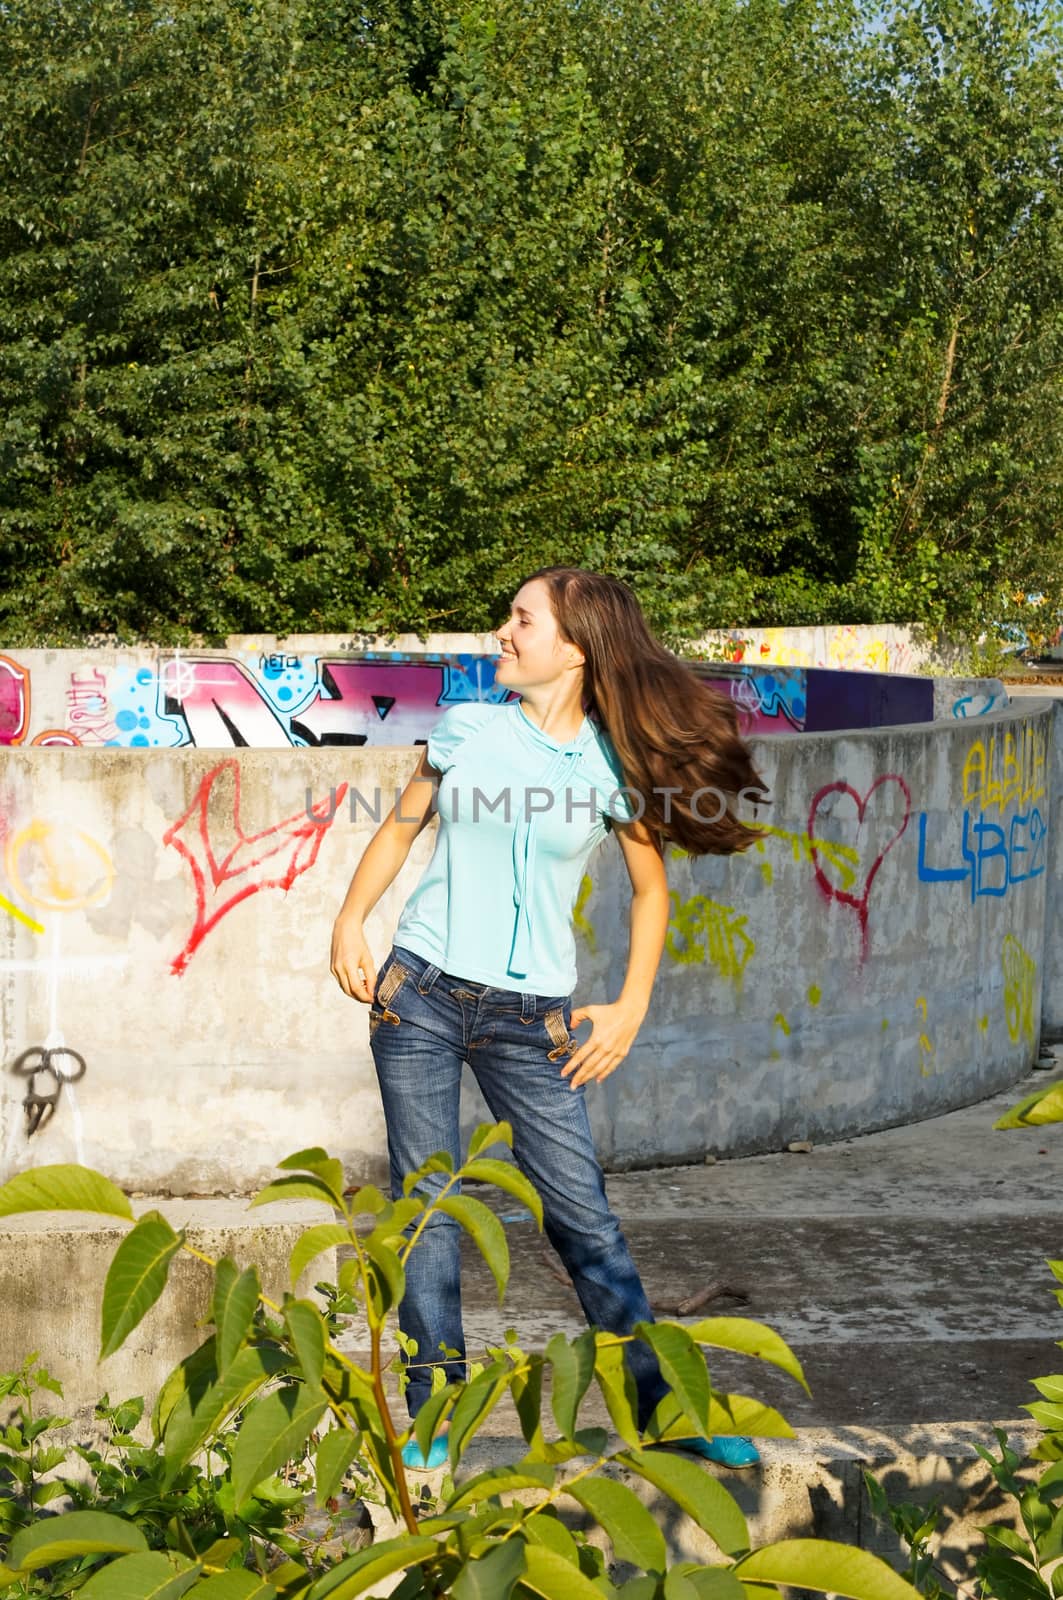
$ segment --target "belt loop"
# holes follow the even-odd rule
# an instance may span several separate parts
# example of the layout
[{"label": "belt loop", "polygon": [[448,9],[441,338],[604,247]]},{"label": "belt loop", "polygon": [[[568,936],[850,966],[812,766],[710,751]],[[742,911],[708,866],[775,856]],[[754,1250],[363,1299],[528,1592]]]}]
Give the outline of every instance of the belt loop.
[{"label": "belt loop", "polygon": [[421,974],[417,981],[417,987],[420,994],[425,995],[430,992],[441,973],[441,969],[434,965],[428,965]]},{"label": "belt loop", "polygon": [[530,1023],[534,1020],[536,1013],[536,999],[535,995],[526,992],[522,994],[522,1000],[521,1021],[526,1024]]}]

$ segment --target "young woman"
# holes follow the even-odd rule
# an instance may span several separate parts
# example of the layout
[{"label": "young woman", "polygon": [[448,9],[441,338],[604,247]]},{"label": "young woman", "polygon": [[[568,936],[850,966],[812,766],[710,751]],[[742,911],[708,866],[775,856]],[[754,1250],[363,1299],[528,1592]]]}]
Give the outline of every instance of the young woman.
[{"label": "young woman", "polygon": [[[694,854],[742,851],[757,837],[734,813],[740,791],[755,801],[766,793],[738,731],[736,710],[663,649],[649,631],[632,591],[617,580],[576,568],[541,569],[523,583],[497,636],[501,649],[495,681],[520,697],[504,704],[456,704],[441,716],[394,813],[381,823],[354,875],[333,931],[331,969],[346,995],[372,1005],[369,1035],[384,1104],[393,1194],[401,1195],[403,1177],[443,1147],[460,1163],[459,1096],[463,1063],[469,1062],[493,1117],[512,1124],[514,1158],[543,1198],[545,1231],[568,1271],[589,1324],[623,1335],[653,1314],[606,1194],[584,1100],[586,1086],[606,1079],[627,1056],[647,1012],[670,915],[662,846],[671,840]],[[457,1222],[437,1213],[409,1258],[399,1325],[419,1350],[408,1370],[407,1402],[412,1417],[430,1395],[433,1365],[442,1365],[447,1378],[465,1378]],[[615,1001],[571,1008],[576,969],[571,913],[589,855],[612,830],[616,833],[632,886],[627,973]],[[440,821],[433,857],[400,916],[392,951],[379,976],[364,931],[365,918],[397,875],[434,810]],[[636,1339],[626,1349],[638,1392],[639,1425],[644,1425],[668,1387],[648,1346]],[[683,1440],[682,1447],[732,1467],[760,1459],[749,1439]],[[409,1466],[441,1465],[446,1437],[438,1437],[426,1461],[412,1438],[403,1450]],[[569,1030],[587,1021],[592,1030],[580,1045]],[[426,1194],[446,1180],[435,1174],[420,1186]]]}]

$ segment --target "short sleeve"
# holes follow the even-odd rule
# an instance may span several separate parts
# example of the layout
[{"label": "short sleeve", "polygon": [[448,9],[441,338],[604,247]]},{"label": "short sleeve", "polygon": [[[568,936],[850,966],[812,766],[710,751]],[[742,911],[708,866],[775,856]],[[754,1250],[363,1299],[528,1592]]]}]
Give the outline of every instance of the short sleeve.
[{"label": "short sleeve", "polygon": [[486,721],[498,710],[497,706],[481,702],[455,704],[448,708],[432,727],[427,742],[427,755],[429,763],[441,774],[449,770],[460,747],[469,737],[485,725]]},{"label": "short sleeve", "polygon": [[643,809],[637,806],[637,797],[627,783],[621,764],[610,739],[603,729],[596,732],[596,742],[598,758],[595,782],[600,802],[603,820],[608,829],[615,823],[626,823],[636,819]]}]

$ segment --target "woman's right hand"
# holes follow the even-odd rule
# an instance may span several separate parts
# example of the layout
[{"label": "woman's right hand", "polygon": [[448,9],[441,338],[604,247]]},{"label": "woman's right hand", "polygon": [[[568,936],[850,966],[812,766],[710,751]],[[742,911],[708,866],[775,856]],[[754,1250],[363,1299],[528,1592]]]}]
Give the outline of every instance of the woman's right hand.
[{"label": "woman's right hand", "polygon": [[360,918],[349,917],[341,910],[334,925],[332,937],[330,970],[347,996],[366,1004],[371,1003],[376,983],[376,969]]}]

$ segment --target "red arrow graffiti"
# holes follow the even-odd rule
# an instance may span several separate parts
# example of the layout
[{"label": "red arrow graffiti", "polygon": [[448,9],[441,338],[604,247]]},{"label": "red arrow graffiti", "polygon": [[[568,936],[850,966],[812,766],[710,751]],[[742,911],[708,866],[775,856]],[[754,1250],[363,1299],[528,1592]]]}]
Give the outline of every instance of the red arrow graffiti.
[{"label": "red arrow graffiti", "polygon": [[[349,786],[343,782],[329,799],[255,834],[245,834],[240,823],[240,763],[232,757],[212,769],[203,778],[191,805],[163,836],[164,844],[173,846],[190,864],[196,893],[196,919],[182,951],[171,964],[172,973],[182,975],[207,934],[237,904],[264,889],[276,888],[286,893],[296,878],[312,866]],[[230,773],[233,781],[230,836],[226,839],[211,838],[209,808],[215,785]],[[208,914],[208,884],[215,904]],[[237,887],[219,898],[219,891],[234,883]]]}]

